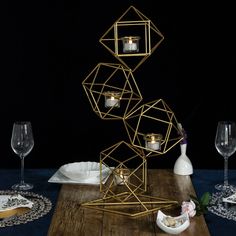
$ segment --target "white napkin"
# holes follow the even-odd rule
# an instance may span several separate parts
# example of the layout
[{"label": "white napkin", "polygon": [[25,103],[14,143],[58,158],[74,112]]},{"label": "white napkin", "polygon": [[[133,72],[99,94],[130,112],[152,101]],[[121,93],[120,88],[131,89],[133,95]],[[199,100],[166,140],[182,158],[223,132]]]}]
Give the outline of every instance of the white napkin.
[{"label": "white napkin", "polygon": [[14,209],[21,207],[23,207],[32,208],[33,204],[34,203],[25,198],[19,194],[15,194],[17,195],[0,195],[0,212],[1,212]]},{"label": "white napkin", "polygon": [[233,194],[225,198],[223,198],[223,202],[228,202],[229,203],[236,204],[236,193]]}]

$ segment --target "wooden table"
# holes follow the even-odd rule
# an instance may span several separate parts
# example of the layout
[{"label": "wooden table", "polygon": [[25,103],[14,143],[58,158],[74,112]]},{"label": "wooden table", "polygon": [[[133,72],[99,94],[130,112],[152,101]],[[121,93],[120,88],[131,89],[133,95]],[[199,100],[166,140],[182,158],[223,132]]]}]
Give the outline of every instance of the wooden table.
[{"label": "wooden table", "polygon": [[[134,236],[155,236],[153,235],[163,236],[168,234],[162,231],[156,224],[156,212],[147,215],[136,217],[135,218],[88,208],[81,206],[81,203],[92,200],[101,198],[101,194],[99,190],[99,186],[63,184],[58,199],[57,204],[48,233],[48,236],[58,236],[62,235],[69,236]],[[148,169],[148,195],[177,200],[180,204],[184,200],[189,200],[189,194],[196,195],[189,176],[180,176],[173,174],[173,170],[159,169]],[[196,216],[191,219],[191,224],[185,231],[180,234],[182,236],[195,236],[197,235],[206,236],[210,235],[205,220],[203,216]],[[180,214],[180,207],[175,207],[175,208],[168,210],[168,213],[177,215]]]}]

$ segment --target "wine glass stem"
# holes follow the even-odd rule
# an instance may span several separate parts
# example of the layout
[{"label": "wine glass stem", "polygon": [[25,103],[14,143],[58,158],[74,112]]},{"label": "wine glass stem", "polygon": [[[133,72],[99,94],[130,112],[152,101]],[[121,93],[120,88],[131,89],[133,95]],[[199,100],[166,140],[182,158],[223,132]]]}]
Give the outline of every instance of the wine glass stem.
[{"label": "wine glass stem", "polygon": [[20,183],[23,184],[24,184],[24,157],[23,156],[19,157],[21,158],[21,174]]},{"label": "wine glass stem", "polygon": [[224,186],[228,186],[228,157],[224,157]]}]

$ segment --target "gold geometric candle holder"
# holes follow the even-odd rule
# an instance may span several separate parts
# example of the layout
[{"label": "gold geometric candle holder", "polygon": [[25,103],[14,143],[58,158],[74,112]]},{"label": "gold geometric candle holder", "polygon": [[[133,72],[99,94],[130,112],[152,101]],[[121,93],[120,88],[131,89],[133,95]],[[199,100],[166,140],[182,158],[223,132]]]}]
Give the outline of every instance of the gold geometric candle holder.
[{"label": "gold geometric candle holder", "polygon": [[146,156],[157,156],[163,154],[167,152],[183,139],[182,131],[179,129],[178,122],[173,111],[169,107],[162,99],[159,99],[145,104],[127,114],[126,118],[124,122],[130,141],[133,145],[144,150]]},{"label": "gold geometric candle holder", "polygon": [[162,34],[150,19],[149,19],[142,13],[134,7],[130,6],[115,22],[103,35],[99,40],[102,45],[115,57],[126,67],[131,69],[133,73],[156,49],[164,39],[164,37]]},{"label": "gold geometric candle holder", "polygon": [[103,194],[102,198],[83,203],[83,206],[95,209],[109,212],[133,217],[145,215],[160,209],[176,206],[178,202],[171,200],[157,197],[153,197],[143,194],[147,189],[147,164],[145,156],[143,155],[143,151],[135,147],[128,143],[122,141],[101,152],[100,157],[100,163],[101,167],[105,165],[110,168],[112,173],[106,182],[102,184],[102,178],[100,182],[100,190]]},{"label": "gold geometric candle holder", "polygon": [[172,200],[150,196],[144,194],[147,190],[147,157],[161,155],[167,152],[183,139],[183,135],[173,112],[164,101],[160,99],[138,106],[142,100],[142,96],[134,78],[133,73],[157,48],[163,40],[164,37],[154,24],[147,17],[134,7],[130,6],[122,15],[105,33],[99,40],[102,45],[116,58],[121,62],[121,64],[109,63],[99,63],[89,74],[82,83],[84,89],[94,112],[102,119],[112,119],[110,120],[122,119],[130,140],[130,144],[123,141],[119,142],[104,150],[100,154],[100,170],[104,165],[110,168],[111,174],[104,184],[101,171],[100,172],[100,191],[103,195],[102,198],[83,203],[83,206],[95,209],[119,214],[129,216],[138,216],[145,215],[160,209],[176,206],[178,202]]},{"label": "gold geometric candle holder", "polygon": [[109,119],[113,120],[118,119],[123,119],[129,111],[135,108],[142,100],[142,96],[136,83],[131,71],[120,64],[108,63],[99,63],[91,72],[85,79],[82,83],[84,89],[88,97],[90,103],[94,112],[102,119]]}]

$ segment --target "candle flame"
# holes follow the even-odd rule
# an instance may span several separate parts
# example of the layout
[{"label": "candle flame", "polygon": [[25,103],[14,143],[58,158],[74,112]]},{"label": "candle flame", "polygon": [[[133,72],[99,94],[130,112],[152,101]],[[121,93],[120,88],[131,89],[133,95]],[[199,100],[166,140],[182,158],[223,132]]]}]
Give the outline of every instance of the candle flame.
[{"label": "candle flame", "polygon": [[155,141],[155,136],[151,136],[151,142],[154,143]]}]

